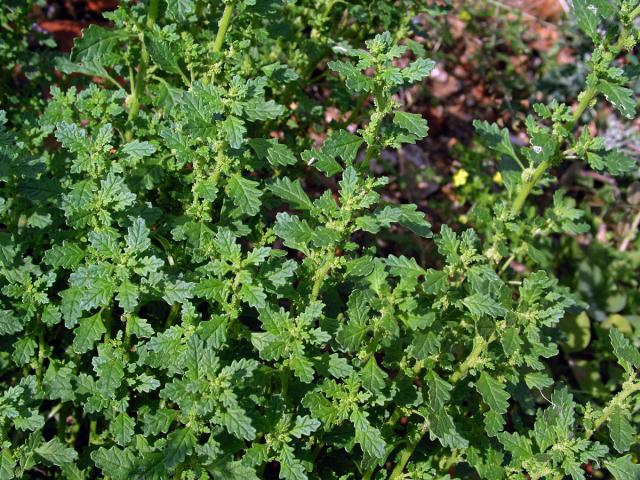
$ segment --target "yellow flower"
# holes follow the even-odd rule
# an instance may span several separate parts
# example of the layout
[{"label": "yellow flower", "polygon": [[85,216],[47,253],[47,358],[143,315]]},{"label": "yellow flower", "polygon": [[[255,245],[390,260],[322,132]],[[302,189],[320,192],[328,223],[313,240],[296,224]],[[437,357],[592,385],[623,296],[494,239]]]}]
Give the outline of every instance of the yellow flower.
[{"label": "yellow flower", "polygon": [[458,16],[461,21],[465,23],[468,23],[472,18],[471,14],[466,10],[462,10],[459,14]]},{"label": "yellow flower", "polygon": [[469,174],[465,169],[461,168],[454,174],[453,179],[453,183],[454,187],[459,187],[465,185],[469,176]]},{"label": "yellow flower", "polygon": [[502,176],[500,172],[496,172],[492,179],[496,184],[502,184],[503,178],[502,180]]}]

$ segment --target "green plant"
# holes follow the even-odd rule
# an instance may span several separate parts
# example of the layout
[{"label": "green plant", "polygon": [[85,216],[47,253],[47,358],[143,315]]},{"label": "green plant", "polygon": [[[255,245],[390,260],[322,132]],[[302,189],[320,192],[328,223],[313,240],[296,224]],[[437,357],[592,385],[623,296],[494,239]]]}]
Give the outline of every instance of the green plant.
[{"label": "green plant", "polygon": [[[636,445],[635,416],[638,404],[640,353],[634,343],[614,327],[600,347],[603,361],[621,374],[609,395],[579,398],[549,366],[564,339],[558,322],[588,306],[545,269],[555,237],[584,232],[583,213],[559,190],[542,216],[526,203],[531,194],[552,183],[551,168],[570,156],[584,157],[593,168],[621,173],[634,167],[631,161],[587,133],[572,135],[598,94],[607,95],[626,116],[633,116],[636,104],[613,58],[636,45],[637,1],[574,3],[579,24],[596,42],[591,72],[576,111],[557,102],[535,107],[542,121],[527,120],[531,148],[514,148],[506,131],[482,122],[476,125],[487,147],[505,157],[501,170],[507,190],[473,209],[470,217],[482,235],[471,229],[456,232],[444,224],[434,239],[431,268],[399,252],[387,253],[375,241],[380,232],[425,239],[434,237],[424,214],[415,205],[390,203],[381,193],[390,179],[373,175],[371,165],[386,150],[421,141],[429,131],[421,115],[404,111],[395,93],[426,78],[435,66],[416,44],[402,45],[421,2],[323,2],[150,0],[125,3],[107,16],[114,29],[90,26],[58,69],[102,79],[64,88],[54,87],[37,131],[22,131],[0,117],[1,202],[0,417],[0,478],[222,479],[399,478],[585,478],[584,464],[623,480],[640,477],[629,450]],[[364,120],[356,132],[321,122],[319,84],[334,91],[342,110]],[[603,37],[596,30],[599,16],[620,18]],[[324,141],[313,145],[306,132],[323,127]],[[371,31],[373,17],[398,35]],[[527,266],[521,274],[508,268],[516,259]]]}]

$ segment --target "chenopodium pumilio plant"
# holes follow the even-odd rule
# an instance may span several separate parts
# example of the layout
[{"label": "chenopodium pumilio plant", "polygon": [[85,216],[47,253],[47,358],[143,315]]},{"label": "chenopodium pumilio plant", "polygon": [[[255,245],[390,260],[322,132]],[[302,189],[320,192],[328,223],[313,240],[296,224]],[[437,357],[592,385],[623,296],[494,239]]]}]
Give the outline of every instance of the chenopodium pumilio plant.
[{"label": "chenopodium pumilio plant", "polygon": [[[292,97],[270,77],[249,72],[239,58],[263,47],[270,25],[256,37],[232,26],[256,23],[265,6],[249,0],[210,4],[153,0],[124,5],[109,15],[115,29],[89,27],[61,69],[105,79],[82,88],[54,88],[38,134],[27,134],[1,120],[2,196],[0,340],[3,390],[0,396],[0,479],[36,477],[138,479],[189,478],[448,478],[584,478],[583,463],[607,470],[616,479],[638,478],[640,470],[628,453],[637,433],[629,420],[639,383],[640,352],[622,333],[611,329],[611,351],[626,373],[626,382],[604,407],[576,401],[569,387],[558,384],[544,361],[557,354],[557,324],[567,311],[582,306],[544,270],[507,282],[473,229],[457,233],[445,225],[434,239],[442,268],[425,268],[406,255],[380,255],[373,240],[383,229],[431,239],[430,225],[416,206],[385,203],[379,191],[389,180],[372,174],[369,165],[384,150],[416,142],[429,133],[425,119],[403,110],[394,93],[428,76],[435,63],[420,57],[402,68],[397,61],[409,51],[385,32],[356,48],[343,39],[332,44],[335,59],[327,65],[354,96],[374,99],[370,119],[359,131],[331,130],[321,146],[312,147],[308,141],[270,136],[296,112],[281,101]],[[213,11],[221,14],[216,34],[207,36],[187,23]],[[268,3],[273,26],[296,5]],[[213,38],[211,64],[199,56],[207,51],[193,36]],[[624,36],[635,38],[627,3],[623,5]],[[282,61],[276,69],[292,82],[298,72]],[[515,190],[532,191],[537,168]],[[335,187],[319,193],[309,172]],[[62,148],[46,149],[41,139],[52,134]],[[587,150],[609,164],[597,144]],[[131,79],[128,92],[120,83],[120,75]],[[527,194],[512,207],[516,218]]]}]

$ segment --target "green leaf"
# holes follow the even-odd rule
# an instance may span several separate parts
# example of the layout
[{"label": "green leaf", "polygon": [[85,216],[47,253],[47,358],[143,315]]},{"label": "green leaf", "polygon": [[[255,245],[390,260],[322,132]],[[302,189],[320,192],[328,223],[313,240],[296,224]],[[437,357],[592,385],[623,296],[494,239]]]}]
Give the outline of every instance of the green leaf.
[{"label": "green leaf", "polygon": [[134,140],[126,144],[121,147],[120,152],[126,156],[130,160],[136,161],[141,159],[145,157],[153,155],[156,151],[156,147],[147,141],[142,141]]},{"label": "green leaf", "polygon": [[530,388],[535,388],[541,390],[545,388],[549,387],[554,384],[553,379],[546,374],[541,372],[533,372],[525,375],[525,381],[526,385]]},{"label": "green leaf", "polygon": [[128,280],[124,280],[120,286],[118,290],[118,294],[116,295],[116,299],[121,307],[128,313],[134,312],[138,304],[139,288]]},{"label": "green leaf", "polygon": [[279,105],[273,100],[266,101],[262,98],[254,98],[244,104],[244,111],[249,121],[262,121],[276,118],[283,114],[285,110],[283,106]]},{"label": "green leaf", "polygon": [[94,278],[91,283],[87,287],[86,285],[84,293],[82,296],[82,301],[81,306],[83,310],[90,310],[96,307],[106,307],[113,297],[113,293],[115,289],[115,286],[113,282],[110,278]]},{"label": "green leaf", "polygon": [[350,63],[341,61],[332,61],[328,63],[328,67],[332,70],[344,76],[347,88],[353,92],[358,93],[366,91],[371,91],[373,87],[373,83],[371,79],[365,75],[361,73],[359,69]]},{"label": "green leaf", "polygon": [[486,121],[474,120],[473,125],[484,144],[489,148],[497,152],[513,159],[518,162],[520,161],[511,142],[509,132],[506,128],[501,129],[498,125],[494,123],[490,124]]},{"label": "green leaf", "polygon": [[85,252],[77,245],[71,242],[63,241],[61,245],[55,245],[44,254],[44,262],[52,267],[70,269],[77,267],[81,263],[85,256]]},{"label": "green leaf", "polygon": [[128,33],[123,29],[109,29],[95,25],[91,25],[82,31],[82,37],[75,40],[73,49],[71,53],[71,60],[75,62],[95,62],[101,64],[105,64],[118,43],[127,39]]},{"label": "green leaf", "polygon": [[116,359],[112,359],[98,365],[95,368],[100,378],[96,383],[97,388],[104,394],[108,396],[112,396],[115,395],[115,390],[120,386],[125,375],[123,364]]},{"label": "green leaf", "polygon": [[76,451],[73,448],[67,447],[56,437],[50,441],[43,444],[36,448],[35,451],[39,457],[52,464],[60,466],[70,463],[77,459],[78,455]]},{"label": "green leaf", "polygon": [[293,454],[293,449],[286,445],[280,452],[278,458],[280,465],[280,477],[286,480],[308,480],[304,466],[301,461],[295,458]]},{"label": "green leaf", "polygon": [[101,313],[96,314],[87,318],[79,320],[79,326],[74,330],[75,336],[73,342],[73,350],[77,353],[82,354],[92,349],[95,343],[101,339],[106,330],[101,317]]},{"label": "green leaf", "polygon": [[352,134],[345,130],[339,130],[332,133],[323,145],[321,152],[327,155],[331,158],[341,157],[346,164],[348,165],[354,162],[361,145],[365,142],[362,137]]},{"label": "green leaf", "polygon": [[221,131],[225,139],[232,148],[240,148],[244,142],[244,136],[246,133],[246,128],[242,120],[230,114],[221,124]]},{"label": "green leaf", "polygon": [[630,119],[634,118],[636,109],[636,101],[634,96],[634,92],[630,89],[601,79],[598,85],[598,89],[605,97],[608,102],[622,114],[626,117]]},{"label": "green leaf", "polygon": [[436,62],[430,59],[420,58],[410,63],[406,68],[402,69],[402,74],[408,81],[412,83],[416,83],[420,81],[424,78],[431,74],[434,69],[436,65]]},{"label": "green leaf", "polygon": [[195,13],[195,0],[166,0],[167,6],[166,4],[167,9],[166,12],[169,17],[174,19],[179,22],[184,22],[188,20],[190,16]]},{"label": "green leaf", "polygon": [[438,411],[443,409],[445,405],[451,400],[450,392],[453,390],[453,386],[443,379],[436,373],[433,370],[427,373],[424,379],[428,388],[429,404],[433,411]]},{"label": "green leaf", "polygon": [[577,315],[565,315],[561,320],[558,326],[565,333],[567,340],[563,344],[563,350],[569,353],[581,351],[587,348],[591,340],[591,322],[587,312],[582,312]]},{"label": "green leaf", "polygon": [[425,360],[430,356],[435,355],[439,352],[440,344],[440,340],[436,334],[432,332],[425,333],[427,334],[421,333],[415,335],[412,341],[410,349],[410,355],[417,360]]},{"label": "green leaf", "polygon": [[385,450],[386,444],[379,430],[371,426],[364,412],[356,409],[352,411],[350,419],[353,423],[355,430],[355,440],[361,447],[365,454],[375,459],[383,459],[385,456]]},{"label": "green leaf", "polygon": [[428,133],[428,127],[427,122],[421,115],[399,111],[394,114],[393,122],[400,127],[406,130],[413,135],[420,139],[426,137]]},{"label": "green leaf", "polygon": [[91,453],[91,459],[95,462],[96,466],[102,470],[104,474],[112,477],[116,480],[126,480],[130,478],[130,474],[136,459],[136,457],[133,452],[127,449],[120,449],[114,446],[109,449],[101,447]]},{"label": "green leaf", "polygon": [[379,394],[384,389],[388,376],[378,365],[373,355],[372,355],[359,373],[363,385],[366,389],[375,394]]},{"label": "green leaf", "polygon": [[306,164],[312,166],[324,174],[325,176],[330,177],[342,172],[343,168],[336,160],[336,159],[321,150],[311,149],[313,150],[305,150],[301,155]]},{"label": "green leaf", "polygon": [[110,432],[113,436],[117,444],[121,446],[126,446],[132,438],[134,433],[135,422],[130,416],[125,413],[120,413],[115,419],[111,421],[109,428]]},{"label": "green leaf", "polygon": [[500,382],[485,372],[483,371],[476,383],[476,387],[478,391],[487,405],[498,414],[502,414],[506,413],[509,405],[508,401],[509,397],[504,385]]},{"label": "green leaf", "polygon": [[348,351],[357,351],[369,329],[369,319],[370,309],[368,303],[368,296],[363,292],[355,292],[349,297],[348,308],[348,322],[341,325],[337,334],[337,340],[342,347]]},{"label": "green leaf", "polygon": [[628,373],[633,373],[635,368],[640,368],[640,353],[636,347],[632,345],[630,341],[624,337],[624,336],[617,328],[611,328],[609,334],[614,353],[619,362]]},{"label": "green leaf", "polygon": [[386,262],[389,267],[389,270],[392,275],[398,276],[404,279],[408,277],[411,278],[416,278],[426,273],[424,269],[418,265],[415,259],[402,256],[397,257],[394,255],[389,255]]},{"label": "green leaf", "polygon": [[487,316],[494,318],[504,315],[507,311],[503,307],[490,297],[484,294],[476,293],[470,296],[469,296],[462,300],[462,304],[473,314],[479,316]]},{"label": "green leaf", "polygon": [[257,188],[260,183],[246,179],[238,175],[234,175],[229,178],[227,185],[228,192],[233,202],[237,206],[241,213],[251,216],[255,215],[259,212],[261,204],[260,197],[264,194]]},{"label": "green leaf", "polygon": [[252,440],[256,437],[256,429],[251,424],[251,420],[241,408],[236,407],[234,408],[230,408],[222,414],[222,423],[230,433],[241,439]]},{"label": "green leaf", "polygon": [[585,33],[595,42],[598,36],[597,29],[599,24],[598,9],[594,0],[574,0],[572,3],[572,11],[581,30]]},{"label": "green leaf", "polygon": [[150,247],[151,243],[149,236],[150,231],[146,226],[144,220],[140,218],[133,219],[132,225],[128,229],[125,239],[126,244],[129,250],[133,252],[144,252]]},{"label": "green leaf", "polygon": [[197,440],[194,434],[190,428],[181,428],[168,435],[164,455],[164,464],[166,468],[171,468],[183,462],[186,457],[190,454],[197,443]]},{"label": "green leaf", "polygon": [[259,308],[263,308],[266,304],[266,295],[262,287],[258,285],[250,284],[243,284],[239,292],[240,298],[252,307],[259,309]]},{"label": "green leaf", "polygon": [[531,440],[518,433],[501,432],[497,436],[499,441],[505,448],[508,451],[512,454],[514,460],[519,462],[530,459],[533,455],[532,449]]},{"label": "green leaf", "polygon": [[305,220],[300,220],[297,216],[289,214],[285,212],[279,212],[276,217],[276,224],[274,230],[277,236],[283,239],[284,243],[287,247],[299,250],[303,252],[308,252],[307,245],[314,237],[314,232]]},{"label": "green leaf", "polygon": [[194,284],[190,282],[186,282],[179,279],[165,285],[163,298],[168,304],[181,303],[185,303],[189,299],[193,297]]},{"label": "green leaf", "polygon": [[300,438],[304,436],[308,436],[312,433],[316,431],[321,426],[321,422],[317,419],[306,416],[298,416],[293,427],[291,429],[289,433],[295,437]]},{"label": "green leaf", "polygon": [[11,356],[15,363],[20,366],[28,363],[34,355],[36,350],[37,344],[32,338],[26,337],[25,338],[21,338],[14,343],[13,348],[13,352]]},{"label": "green leaf", "polygon": [[297,164],[297,160],[290,148],[274,139],[267,140],[265,139],[252,139],[249,143],[260,159],[266,158],[271,165],[275,166],[279,165],[284,166]]},{"label": "green leaf", "polygon": [[271,165],[284,165],[282,166],[291,165],[295,165],[297,161],[296,157],[290,149],[285,145],[277,142],[271,145],[267,151],[267,159]]},{"label": "green leaf", "polygon": [[605,466],[613,476],[614,480],[640,480],[640,464],[633,463],[631,455],[624,455],[626,456],[610,461],[604,461]]},{"label": "green leaf", "polygon": [[506,421],[504,417],[493,410],[489,410],[484,413],[484,418],[485,430],[489,437],[496,437],[504,428]]},{"label": "green leaf", "polygon": [[629,413],[624,409],[618,406],[616,406],[609,417],[607,425],[615,449],[621,453],[627,452],[633,443],[636,433],[636,429],[631,424],[629,420]]},{"label": "green leaf", "polygon": [[295,208],[302,210],[310,210],[313,208],[313,204],[301,185],[299,180],[292,181],[286,177],[280,179],[276,179],[268,188],[275,195],[289,203]]},{"label": "green leaf", "polygon": [[314,371],[312,362],[306,358],[302,356],[292,356],[289,360],[289,365],[293,371],[296,376],[304,383],[312,383],[314,376]]},{"label": "green leaf", "polygon": [[0,453],[0,480],[11,480],[15,478],[15,472],[16,460],[12,456],[9,450],[3,449]]},{"label": "green leaf", "polygon": [[429,411],[427,418],[429,425],[430,438],[433,440],[438,439],[443,446],[449,448],[467,448],[469,444],[468,440],[461,436],[457,430],[452,418],[444,409],[433,411]]},{"label": "green leaf", "polygon": [[153,62],[163,70],[167,72],[176,74],[180,72],[180,67],[178,63],[178,57],[172,50],[170,42],[163,38],[155,32],[147,30],[144,37],[146,47]]}]

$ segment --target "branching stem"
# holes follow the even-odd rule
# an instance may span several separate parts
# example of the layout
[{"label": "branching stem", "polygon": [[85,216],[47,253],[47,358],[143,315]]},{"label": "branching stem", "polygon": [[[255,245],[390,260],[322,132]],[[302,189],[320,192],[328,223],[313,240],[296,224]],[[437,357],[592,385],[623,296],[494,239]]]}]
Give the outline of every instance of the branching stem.
[{"label": "branching stem", "polygon": [[[521,211],[527,198],[539,180],[552,164],[552,161],[542,161],[536,168],[531,178],[521,184],[517,195],[512,207],[512,213],[518,215]],[[592,103],[598,94],[597,83],[591,85],[580,95],[578,105],[571,118],[565,126],[567,131],[572,131],[586,110]],[[634,35],[625,27],[620,34],[616,43],[612,45],[610,51],[614,56],[619,54],[626,46],[630,35]],[[633,21],[640,13],[640,7],[632,11],[629,17]]]}]

